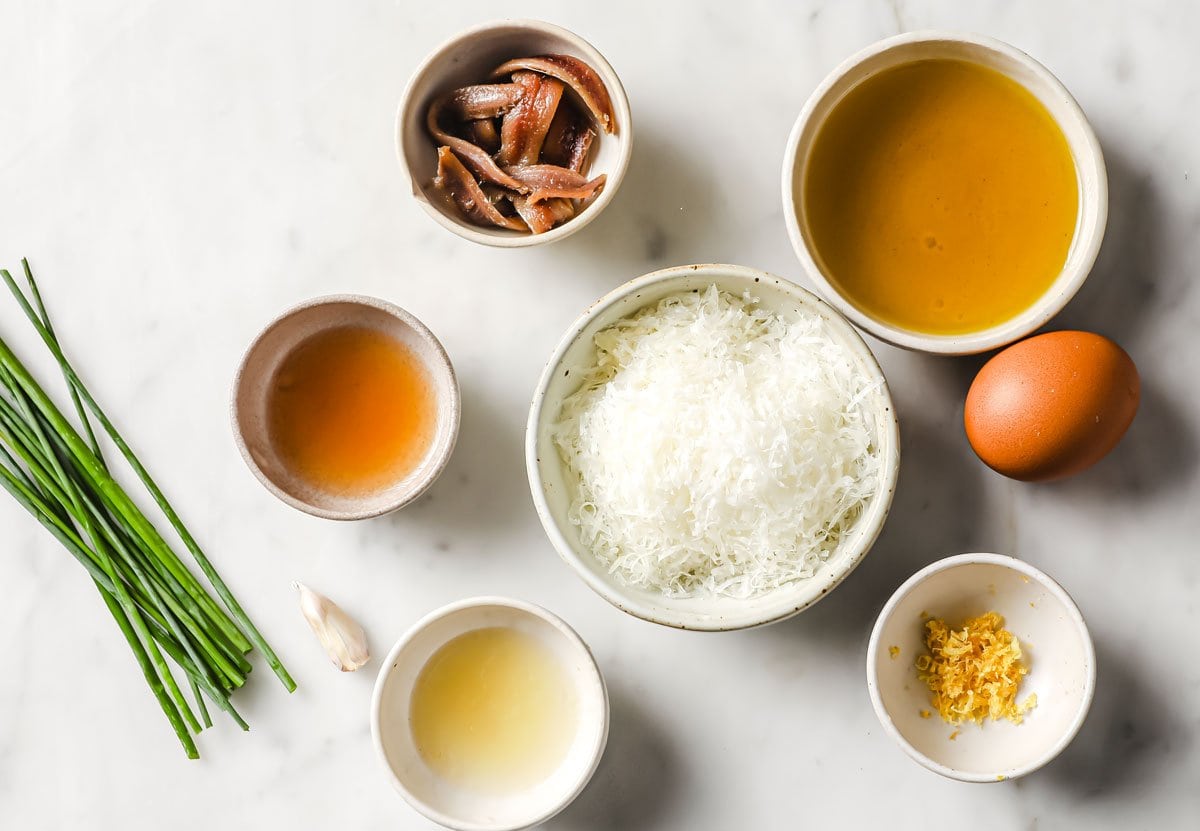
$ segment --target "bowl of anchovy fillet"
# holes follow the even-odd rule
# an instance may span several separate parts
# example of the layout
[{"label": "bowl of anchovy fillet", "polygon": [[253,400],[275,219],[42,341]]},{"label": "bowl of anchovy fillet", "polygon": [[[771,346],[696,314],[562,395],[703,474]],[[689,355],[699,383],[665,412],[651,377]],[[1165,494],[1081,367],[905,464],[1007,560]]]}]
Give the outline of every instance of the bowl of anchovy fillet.
[{"label": "bowl of anchovy fillet", "polygon": [[535,21],[504,21],[477,26],[455,36],[438,48],[417,68],[404,93],[397,116],[396,139],[399,161],[411,180],[413,195],[433,219],[456,234],[477,243],[501,247],[521,247],[552,242],[574,233],[593,220],[612,199],[628,166],[632,148],[632,126],[628,99],[616,74],[605,58],[584,39],[560,27]]}]

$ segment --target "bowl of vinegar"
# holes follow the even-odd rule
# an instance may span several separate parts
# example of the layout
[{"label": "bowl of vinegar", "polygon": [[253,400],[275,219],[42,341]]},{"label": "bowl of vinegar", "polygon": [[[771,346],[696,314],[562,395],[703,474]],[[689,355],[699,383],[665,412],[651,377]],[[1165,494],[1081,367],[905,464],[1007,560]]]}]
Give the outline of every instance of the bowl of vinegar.
[{"label": "bowl of vinegar", "polygon": [[458,383],[447,353],[433,333],[412,314],[384,300],[358,295],[337,295],[312,299],[289,309],[269,324],[248,348],[235,380],[231,412],[237,445],[249,469],[272,494],[293,508],[327,519],[358,520],[398,510],[424,493],[445,469],[456,442],[461,410]]}]

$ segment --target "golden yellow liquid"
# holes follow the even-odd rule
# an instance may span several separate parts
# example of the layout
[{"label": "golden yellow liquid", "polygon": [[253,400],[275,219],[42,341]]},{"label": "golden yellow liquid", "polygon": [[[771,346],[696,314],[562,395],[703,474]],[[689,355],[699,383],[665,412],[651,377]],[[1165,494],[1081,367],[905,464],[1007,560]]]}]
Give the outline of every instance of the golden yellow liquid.
[{"label": "golden yellow liquid", "polygon": [[564,759],[576,733],[577,707],[574,689],[566,672],[549,648],[532,635],[505,626],[472,630],[448,642],[434,653],[416,680],[411,703],[410,724],[415,744],[425,763],[443,779],[468,789],[496,793],[519,791],[537,784],[553,773]]},{"label": "golden yellow liquid", "polygon": [[1034,304],[1060,273],[1074,235],[1079,202],[1075,164],[1065,137],[1045,107],[1024,87],[992,69],[955,59],[918,61],[888,69],[864,81],[835,106],[815,138],[803,187],[802,210],[823,273],[865,314],[902,328],[934,334],[957,334],[984,330],[1010,319]]},{"label": "golden yellow liquid", "polygon": [[426,369],[407,346],[384,332],[366,327],[346,326],[320,332],[301,342],[284,360],[274,377],[267,404],[270,441],[284,466],[312,487],[332,493],[361,494],[384,488],[401,479],[422,460],[433,438],[437,404]]}]

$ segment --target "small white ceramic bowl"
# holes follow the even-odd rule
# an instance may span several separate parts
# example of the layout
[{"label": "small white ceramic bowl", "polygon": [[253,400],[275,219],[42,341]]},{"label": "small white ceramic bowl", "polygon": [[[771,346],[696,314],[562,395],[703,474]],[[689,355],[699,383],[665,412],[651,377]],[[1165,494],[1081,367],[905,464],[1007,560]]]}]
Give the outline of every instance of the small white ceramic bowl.
[{"label": "small white ceramic bowl", "polygon": [[[409,81],[399,105],[396,126],[396,147],[400,164],[410,178],[413,195],[429,215],[442,226],[464,238],[480,244],[508,248],[524,247],[551,243],[577,232],[596,218],[613,199],[629,165],[633,143],[633,127],[628,97],[615,71],[599,51],[581,37],[561,27],[535,20],[502,20],[475,26],[448,39],[423,61]],[[615,116],[616,133],[599,132],[591,152],[591,160],[587,170],[589,176],[608,175],[602,192],[578,215],[543,234],[520,233],[500,228],[488,228],[468,222],[431,187],[437,169],[436,144],[425,128],[427,110],[436,97],[464,85],[486,83],[490,72],[507,60],[547,54],[567,54],[583,60],[599,74],[609,92]]]},{"label": "small white ceramic bowl", "polygon": [[[1107,174],[1100,145],[1081,108],[1062,84],[1038,61],[1006,43],[976,34],[922,30],[878,41],[852,56],[831,72],[812,94],[798,116],[787,143],[782,172],[782,198],[789,237],[804,269],[821,294],[851,321],[882,340],[907,349],[953,355],[980,353],[1015,341],[1044,325],[1074,296],[1088,276],[1098,254],[1106,226],[1108,207]],[[994,327],[973,334],[935,335],[901,328],[868,315],[845,297],[819,266],[803,209],[803,185],[814,140],[828,115],[852,89],[871,76],[895,66],[925,59],[957,59],[980,64],[998,71],[1024,86],[1044,105],[1063,131],[1075,161],[1080,200],[1076,229],[1062,272],[1041,298],[1023,313]]]},{"label": "small white ceramic bowl", "polygon": [[[609,703],[603,678],[588,647],[568,625],[547,610],[533,604],[502,597],[482,597],[463,600],[438,609],[417,622],[391,649],[381,668],[372,696],[371,721],[373,741],[390,782],[419,813],[444,826],[462,831],[511,831],[531,827],[549,819],[569,805],[590,781],[608,743]],[[486,627],[510,627],[536,637],[556,655],[575,686],[578,713],[577,732],[558,771],[529,790],[503,795],[468,792],[441,779],[422,761],[413,739],[409,718],[412,691],[419,674],[432,655],[447,642],[466,632]]]},{"label": "small white ceramic bowl", "polygon": [[[338,520],[358,520],[382,515],[405,506],[425,492],[445,469],[456,442],[461,415],[460,390],[449,357],[433,333],[412,314],[386,301],[367,296],[342,294],[310,299],[284,312],[267,326],[248,347],[234,380],[231,411],[235,440],[246,464],[267,490],[291,507],[319,517]],[[380,330],[404,344],[424,366],[432,384],[437,408],[435,433],[425,456],[407,475],[386,488],[363,495],[347,496],[314,489],[293,475],[282,462],[271,442],[267,409],[272,380],[281,363],[301,342],[322,331],[345,326],[364,326]]]},{"label": "small white ceramic bowl", "polygon": [[[533,398],[526,434],[526,461],[533,499],[544,529],[558,553],[596,593],[627,613],[652,622],[683,629],[717,631],[740,629],[776,622],[795,615],[827,595],[862,561],[880,532],[891,504],[899,466],[899,435],[895,411],[879,365],[859,334],[840,315],[810,292],[786,280],[761,271],[735,265],[691,265],[665,269],[634,279],[597,301],[569,328],[546,366]],[[762,307],[780,315],[818,314],[827,322],[829,335],[837,339],[856,360],[866,376],[880,383],[865,403],[866,412],[873,414],[875,438],[882,460],[877,494],[840,545],[814,576],[751,599],[720,597],[672,598],[624,584],[589,553],[567,516],[571,492],[567,482],[568,473],[550,436],[564,399],[577,390],[580,378],[594,359],[594,336],[608,326],[667,296],[713,285],[739,296],[748,291]]]},{"label": "small white ceramic bowl", "polygon": [[[993,554],[964,554],[940,560],[919,571],[899,587],[881,611],[871,635],[867,655],[867,679],[872,704],[884,728],[916,762],[945,777],[970,782],[1001,782],[1031,773],[1055,758],[1078,733],[1090,708],[1096,682],[1096,662],[1092,640],[1079,610],[1065,590],[1043,572],[1016,558]],[[1017,701],[1035,692],[1038,703],[1018,726],[1005,721],[955,726],[943,722],[936,712],[924,720],[919,712],[931,709],[929,689],[919,679],[913,662],[924,652],[925,615],[943,619],[951,626],[988,611],[998,612],[1022,646],[1030,673],[1022,681]],[[900,650],[894,658],[889,651],[893,646]]]}]

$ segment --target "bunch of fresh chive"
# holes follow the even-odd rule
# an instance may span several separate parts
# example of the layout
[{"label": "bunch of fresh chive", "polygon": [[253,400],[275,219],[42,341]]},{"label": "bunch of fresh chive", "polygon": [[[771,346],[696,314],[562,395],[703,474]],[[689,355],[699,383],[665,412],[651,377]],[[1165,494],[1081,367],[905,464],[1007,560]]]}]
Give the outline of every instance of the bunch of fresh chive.
[{"label": "bunch of fresh chive", "polygon": [[[7,270],[0,270],[3,280],[61,368],[84,438],[51,400],[4,341],[0,338],[0,484],[50,531],[87,570],[128,643],[152,691],[190,758],[199,757],[192,734],[212,724],[205,697],[245,729],[247,724],[230,703],[230,694],[245,683],[252,666],[245,657],[257,646],[289,692],[295,689],[294,681],[229,590],[154,481],[94,399],[64,355],[27,262],[22,260],[29,294],[22,290]],[[219,604],[110,474],[90,419],[97,420],[143,483],[223,603]],[[185,697],[170,664],[190,689],[196,712]]]}]

